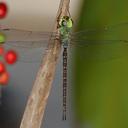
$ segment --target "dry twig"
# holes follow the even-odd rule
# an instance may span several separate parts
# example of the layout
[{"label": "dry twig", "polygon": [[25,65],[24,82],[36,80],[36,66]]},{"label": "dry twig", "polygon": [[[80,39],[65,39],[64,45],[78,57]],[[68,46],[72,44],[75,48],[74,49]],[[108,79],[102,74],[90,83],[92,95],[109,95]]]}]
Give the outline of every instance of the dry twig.
[{"label": "dry twig", "polygon": [[[59,41],[57,40],[55,40],[53,48],[49,45],[49,46],[47,54],[43,57],[43,61],[38,72],[33,88],[27,103],[20,127],[21,128],[40,128],[41,126],[42,118],[43,118],[46,105],[47,101],[50,91],[52,83],[54,78],[55,70],[59,54],[60,54],[61,46]],[[69,5],[70,0],[61,0],[60,6],[58,12],[55,25],[54,27],[54,31],[58,30],[57,29],[57,19],[62,16],[67,15],[68,11]],[[53,40],[50,40],[49,44],[51,44],[53,43]]]}]

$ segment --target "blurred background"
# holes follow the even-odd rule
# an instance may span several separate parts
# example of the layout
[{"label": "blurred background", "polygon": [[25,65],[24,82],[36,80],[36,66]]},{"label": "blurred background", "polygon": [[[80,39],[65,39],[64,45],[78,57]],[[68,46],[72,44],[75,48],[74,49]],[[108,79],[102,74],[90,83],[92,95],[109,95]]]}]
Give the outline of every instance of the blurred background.
[{"label": "blurred background", "polygon": [[[123,39],[128,40],[128,20],[127,5],[126,7],[128,1],[124,0],[120,1],[110,0],[85,0],[82,5],[81,10],[79,21],[77,28],[78,30],[82,30],[86,28],[98,28],[98,30],[86,33],[86,39],[103,40],[109,40],[108,42],[102,41],[95,41],[95,43],[90,41],[90,45],[86,45],[81,51],[81,48],[77,48],[76,52],[75,69],[74,67],[75,73],[75,102],[76,122],[77,122],[75,126],[79,128],[128,128],[128,111],[127,107],[128,103],[128,94],[126,90],[128,90],[128,85],[127,87],[128,80],[127,78],[128,74],[128,70],[127,66],[128,62],[128,47],[127,43],[118,40]],[[108,26],[106,31],[100,31],[100,28],[103,28],[104,26]],[[83,44],[87,41],[82,41]],[[112,41],[113,39],[118,41]]]},{"label": "blurred background", "polygon": [[[60,1],[61,0],[56,0],[52,1],[48,0],[47,1],[43,0],[37,0],[39,1],[33,0],[32,1],[28,0],[18,1],[14,0],[10,1],[11,0],[2,0],[4,1],[8,4],[9,10],[8,16],[3,20],[0,21],[1,24],[5,25],[10,27],[10,26],[14,28],[23,28],[31,30],[46,31],[50,31],[53,29],[54,21],[55,23],[56,13],[57,13]],[[72,15],[72,17],[76,19],[78,15],[77,16],[80,5],[80,4],[82,1],[83,0],[78,1],[76,0],[72,0],[70,6],[70,11]]]},{"label": "blurred background", "polygon": [[[19,128],[22,117],[27,101],[28,97],[30,94],[40,63],[29,63],[17,62],[16,64],[12,66],[8,66],[8,70],[10,73],[11,78],[10,79],[9,84],[5,87],[2,88],[2,105],[0,108],[0,128]],[[14,0],[5,0],[3,1],[7,3],[9,10],[8,14],[6,18],[2,20],[0,20],[0,25],[4,26],[8,28],[16,28],[35,31],[49,31],[51,32],[54,26],[55,21],[60,1],[61,0],[53,0],[55,1],[47,0],[24,0],[20,1]],[[64,127],[69,128],[71,127],[71,117],[68,117],[67,121],[62,121],[62,65],[61,54],[59,59],[55,76],[55,80],[54,80],[50,96],[49,95],[48,103],[43,121],[42,127],[45,128],[57,127],[66,128]],[[77,15],[81,1],[73,0],[72,2],[71,0],[70,10],[73,17],[73,18],[77,18]],[[37,57],[43,53],[42,49],[38,49],[38,54],[34,55],[34,51],[31,55],[31,57],[39,58]],[[40,61],[42,58],[41,56]],[[70,116],[70,114],[67,115]]]},{"label": "blurred background", "polygon": [[[81,1],[75,0],[71,0],[70,11],[74,21],[76,31],[88,29],[92,31],[80,35],[81,41],[77,41],[82,47],[75,48],[75,55],[71,64],[69,60],[70,67],[69,72],[69,79],[72,79],[69,93],[70,92],[73,99],[69,98],[69,105],[68,118],[66,122],[62,122],[62,109],[61,105],[62,101],[62,61],[60,56],[58,63],[54,82],[52,88],[45,114],[42,127],[47,128],[56,127],[69,128],[73,127],[74,128],[128,128],[128,109],[128,96],[127,89],[128,78],[127,80],[128,72],[128,67],[127,69],[128,61],[128,47],[127,43],[119,40],[122,39],[128,40],[128,27],[127,23],[128,21],[127,4],[128,4],[126,0],[117,1],[113,0],[85,0]],[[40,64],[38,63],[22,63],[18,62],[17,64],[13,66],[8,68],[11,75],[11,79],[8,86],[4,87],[3,88],[2,105],[0,111],[0,123],[2,128],[18,128],[20,123],[25,106],[37,72]],[[36,31],[51,31],[53,27],[55,20],[56,14],[59,4],[59,0],[50,1],[40,0],[37,1],[33,0],[24,0],[20,1],[12,0],[6,0],[9,7],[9,12],[7,17],[5,20],[1,20],[0,23],[8,27],[15,28],[23,28]],[[94,39],[96,43],[88,42],[92,45],[82,45],[86,43],[85,39]],[[99,30],[105,26],[110,26],[110,27],[110,30],[104,31]],[[110,40],[108,43],[98,40]],[[118,40],[113,43],[112,39]],[[111,27],[111,26],[116,25],[115,27]],[[82,38],[86,35],[86,38]]]}]

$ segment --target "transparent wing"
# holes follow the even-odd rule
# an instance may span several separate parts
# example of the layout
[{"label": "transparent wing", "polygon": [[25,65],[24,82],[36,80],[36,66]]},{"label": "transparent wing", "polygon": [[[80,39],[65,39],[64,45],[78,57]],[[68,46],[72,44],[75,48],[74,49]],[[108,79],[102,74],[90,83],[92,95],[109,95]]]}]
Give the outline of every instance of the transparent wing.
[{"label": "transparent wing", "polygon": [[0,33],[1,31],[6,37],[6,45],[18,47],[21,48],[19,47],[35,48],[43,46],[41,47],[43,47],[44,43],[48,41],[49,39],[54,38],[55,38],[55,34],[57,33],[53,32],[44,32],[30,31],[18,29],[0,29]]},{"label": "transparent wing", "polygon": [[123,57],[127,57],[128,55],[128,43],[126,41],[120,40],[84,40],[86,41],[81,41],[77,42],[77,46],[75,41],[75,45],[74,42],[71,42],[69,46],[71,46],[70,49],[72,49],[72,48],[79,52],[77,53],[80,59],[81,58],[83,60],[96,60],[103,61],[122,58]]},{"label": "transparent wing", "polygon": [[127,39],[128,27],[128,22],[124,22],[126,23],[115,24],[117,25],[105,26],[100,26],[96,29],[90,29],[86,28],[83,30],[76,32],[72,33],[70,36],[71,40],[75,41],[78,40],[76,41],[81,40],[96,39],[113,40],[111,39],[116,40],[127,40],[128,38]]},{"label": "transparent wing", "polygon": [[[13,29],[1,29],[1,33],[2,31],[7,37],[7,41],[4,45],[10,48],[15,49],[17,50],[21,60],[26,61],[26,60],[31,62],[39,60],[40,57],[38,57],[45,53],[48,42],[48,41],[50,38],[54,39],[56,35],[56,33],[46,32],[36,32],[23,30]],[[94,48],[99,47],[98,49],[101,51],[99,48],[102,46],[109,47],[107,46],[112,47],[112,45],[116,44],[119,44],[126,47],[127,49],[127,43],[128,23],[124,23],[120,24],[114,25],[108,27],[104,27],[100,29],[89,29],[73,33],[70,36],[70,46],[72,46],[84,48],[83,50],[87,52],[88,51],[87,48],[91,49],[91,47]],[[113,55],[111,54],[110,57],[107,56],[111,53],[108,50],[109,54],[107,54],[107,50],[106,53],[106,55],[96,50],[97,52],[95,52],[95,56],[92,56],[92,54],[95,50],[92,50],[90,54],[86,53],[86,54],[90,59],[90,55],[94,58],[102,58],[99,56],[103,56],[104,58],[117,57],[119,55]],[[117,48],[118,45],[115,47],[114,48],[115,50],[119,48],[120,47]],[[45,49],[43,53],[42,52],[43,49]],[[104,48],[101,49],[104,51]],[[41,51],[40,54],[39,53],[39,51]]]},{"label": "transparent wing", "polygon": [[99,60],[105,60],[127,56],[128,54],[128,35],[127,37],[128,31],[128,22],[124,23],[123,23],[106,27],[104,27],[100,29],[88,29],[81,31],[73,33],[70,36],[70,46],[73,47],[78,48],[78,50],[81,54],[80,53],[80,58],[84,59]]},{"label": "transparent wing", "polygon": [[12,49],[16,51],[18,55],[18,60],[24,62],[37,62],[41,61],[41,57],[44,55],[47,50],[48,42],[50,39],[54,39],[56,33],[52,32],[39,32],[29,31],[17,29],[4,29],[6,28],[2,29],[1,28],[1,32],[6,36],[6,43],[5,41],[4,46],[6,50],[8,49]]}]

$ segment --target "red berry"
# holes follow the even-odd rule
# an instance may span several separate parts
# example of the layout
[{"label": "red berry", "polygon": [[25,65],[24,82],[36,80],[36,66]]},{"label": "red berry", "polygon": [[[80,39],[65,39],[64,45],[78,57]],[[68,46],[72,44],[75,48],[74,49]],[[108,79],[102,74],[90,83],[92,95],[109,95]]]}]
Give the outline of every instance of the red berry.
[{"label": "red berry", "polygon": [[17,60],[17,55],[15,51],[11,50],[9,50],[5,55],[5,59],[7,63],[11,65],[12,64],[14,64]]},{"label": "red berry", "polygon": [[0,56],[4,54],[4,49],[1,45],[0,48]]},{"label": "red berry", "polygon": [[9,80],[9,76],[8,72],[4,71],[6,72],[4,72],[1,74],[0,75],[0,85],[6,85],[7,84]]},{"label": "red berry", "polygon": [[4,63],[2,62],[0,62],[0,74],[6,71],[4,70],[6,69]]},{"label": "red berry", "polygon": [[0,2],[0,19],[1,19],[5,18],[7,14],[7,9],[8,11],[6,4],[4,2]]}]

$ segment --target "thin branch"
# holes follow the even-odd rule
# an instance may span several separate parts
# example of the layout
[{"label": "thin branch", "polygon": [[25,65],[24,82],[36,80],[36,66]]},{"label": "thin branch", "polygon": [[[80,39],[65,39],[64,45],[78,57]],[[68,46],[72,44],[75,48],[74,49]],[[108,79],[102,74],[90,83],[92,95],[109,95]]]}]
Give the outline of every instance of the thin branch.
[{"label": "thin branch", "polygon": [[[50,40],[47,54],[43,57],[43,60],[37,75],[34,85],[28,100],[23,117],[21,123],[20,128],[40,128],[41,126],[42,118],[44,117],[44,113],[47,101],[51,88],[52,83],[54,78],[56,66],[59,54],[60,54],[61,49],[61,45],[59,41],[57,40],[54,41],[54,46],[53,44],[53,40]],[[54,31],[57,31],[57,19],[61,17],[62,16],[67,15],[69,6],[70,0],[61,0],[60,6],[57,15],[56,22],[54,27]]]}]

